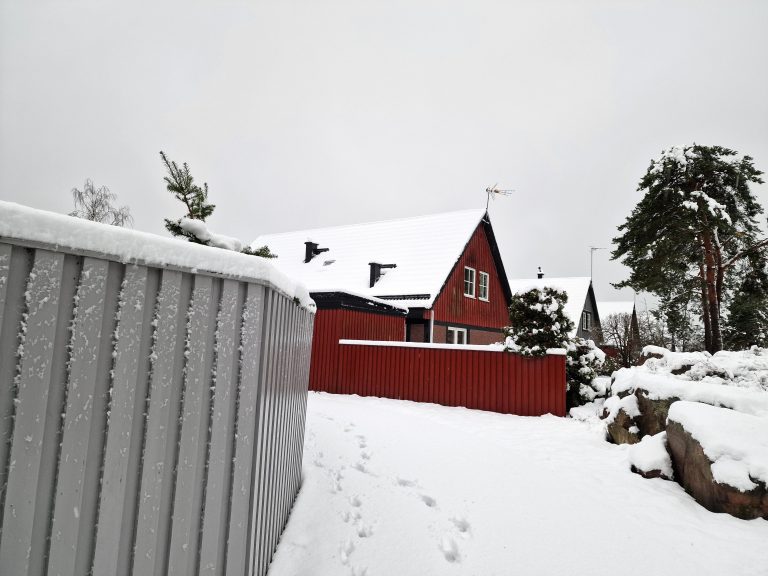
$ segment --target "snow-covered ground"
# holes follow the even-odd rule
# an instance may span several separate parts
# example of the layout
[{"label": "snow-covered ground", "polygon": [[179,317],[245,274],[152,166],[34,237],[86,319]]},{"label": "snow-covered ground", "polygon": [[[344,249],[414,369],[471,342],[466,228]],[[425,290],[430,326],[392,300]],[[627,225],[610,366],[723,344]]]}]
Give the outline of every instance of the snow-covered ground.
[{"label": "snow-covered ground", "polygon": [[768,575],[768,520],[746,521],[707,511],[686,494],[678,484],[660,479],[647,480],[629,471],[628,447],[606,443],[601,422],[582,411],[583,420],[551,417],[522,417],[382,399],[309,393],[304,466],[304,484],[270,570],[270,576],[391,575],[617,575],[651,574],[700,575]]}]

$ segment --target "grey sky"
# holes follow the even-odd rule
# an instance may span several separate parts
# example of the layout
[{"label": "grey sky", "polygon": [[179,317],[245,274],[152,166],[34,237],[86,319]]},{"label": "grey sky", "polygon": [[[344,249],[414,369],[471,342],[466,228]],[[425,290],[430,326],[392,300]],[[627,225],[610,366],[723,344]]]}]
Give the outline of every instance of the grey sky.
[{"label": "grey sky", "polygon": [[[651,158],[670,145],[694,143],[726,145],[754,157],[758,168],[768,171],[768,1],[512,1],[336,0],[296,2],[22,2],[0,0],[0,198],[60,212],[71,211],[70,189],[88,177],[111,188],[131,208],[137,229],[163,234],[162,217],[180,217],[181,209],[164,189],[159,149],[178,161],[187,161],[198,181],[208,181],[216,212],[209,222],[214,231],[251,240],[259,234],[484,206],[486,185],[515,189],[513,196],[492,202],[491,215],[508,272],[513,277],[532,276],[540,264],[550,276],[588,275],[590,244],[606,247],[640,196],[635,189]],[[604,252],[595,255],[595,283],[598,299],[621,298],[607,283],[625,278],[626,272]],[[756,189],[764,206],[768,206],[768,186]]]}]

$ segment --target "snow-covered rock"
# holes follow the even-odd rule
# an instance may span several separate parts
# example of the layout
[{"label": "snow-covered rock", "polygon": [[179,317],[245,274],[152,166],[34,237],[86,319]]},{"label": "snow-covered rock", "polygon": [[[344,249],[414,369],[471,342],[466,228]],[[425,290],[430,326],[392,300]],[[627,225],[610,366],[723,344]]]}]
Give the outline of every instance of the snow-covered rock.
[{"label": "snow-covered rock", "polygon": [[768,415],[757,416],[695,402],[681,401],[673,404],[670,409],[667,430],[668,443],[676,475],[679,481],[697,501],[710,510],[718,512],[726,512],[738,517],[747,519],[761,517],[768,519]]},{"label": "snow-covered rock", "polygon": [[631,470],[647,478],[654,478],[673,479],[674,476],[672,464],[666,445],[666,431],[655,435],[648,435],[643,437],[640,442],[630,446],[628,454]]}]

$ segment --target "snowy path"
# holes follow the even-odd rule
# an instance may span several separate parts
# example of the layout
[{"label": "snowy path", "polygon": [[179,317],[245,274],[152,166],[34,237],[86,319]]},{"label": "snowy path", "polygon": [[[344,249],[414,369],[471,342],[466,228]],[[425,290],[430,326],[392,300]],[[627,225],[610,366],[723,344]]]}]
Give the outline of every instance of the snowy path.
[{"label": "snowy path", "polygon": [[304,464],[305,482],[271,568],[269,576],[394,575],[610,575],[621,574],[730,575],[768,575],[768,520],[744,521],[702,509],[677,484],[660,480],[646,480],[629,472],[625,448],[603,441],[598,423],[551,417],[526,418],[407,402],[310,393]]}]

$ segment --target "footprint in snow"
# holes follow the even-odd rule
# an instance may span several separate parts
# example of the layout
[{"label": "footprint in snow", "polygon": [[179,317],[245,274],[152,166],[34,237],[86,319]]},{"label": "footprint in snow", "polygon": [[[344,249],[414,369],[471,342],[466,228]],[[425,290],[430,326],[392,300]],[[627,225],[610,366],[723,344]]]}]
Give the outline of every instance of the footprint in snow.
[{"label": "footprint in snow", "polygon": [[367,440],[365,436],[361,435],[357,435],[356,438],[358,440],[358,444],[359,448],[363,449],[367,448]]},{"label": "footprint in snow", "polygon": [[419,496],[421,497],[420,498],[424,503],[424,504],[431,508],[435,507],[437,504],[437,502],[433,497],[423,494]]},{"label": "footprint in snow", "polygon": [[370,459],[371,455],[366,451],[362,451],[360,455],[361,458],[366,461]]},{"label": "footprint in snow", "polygon": [[371,526],[367,525],[361,525],[357,527],[357,533],[358,537],[362,538],[366,538],[372,536],[373,530]]},{"label": "footprint in snow", "polygon": [[351,555],[355,548],[354,543],[351,539],[347,539],[346,541],[341,544],[340,551],[340,559],[343,564],[348,564],[350,555]]},{"label": "footprint in snow", "polygon": [[349,497],[349,502],[351,506],[356,507],[360,507],[362,504],[362,500],[361,502],[360,498],[356,495]]},{"label": "footprint in snow", "polygon": [[460,560],[458,545],[456,543],[452,538],[448,536],[444,536],[441,541],[439,547],[445,559],[449,562],[454,563],[458,563]]},{"label": "footprint in snow", "polygon": [[366,576],[368,572],[366,571],[368,571],[367,567],[350,567],[350,576]]},{"label": "footprint in snow", "polygon": [[396,481],[395,479],[396,484],[402,487],[414,487],[417,483],[414,481],[399,477],[396,477]]},{"label": "footprint in snow", "polygon": [[451,517],[450,520],[459,532],[465,537],[469,535],[471,528],[469,521],[462,517]]},{"label": "footprint in snow", "polygon": [[358,462],[353,465],[353,468],[357,470],[362,473],[368,473],[368,471],[366,467],[364,462]]}]

